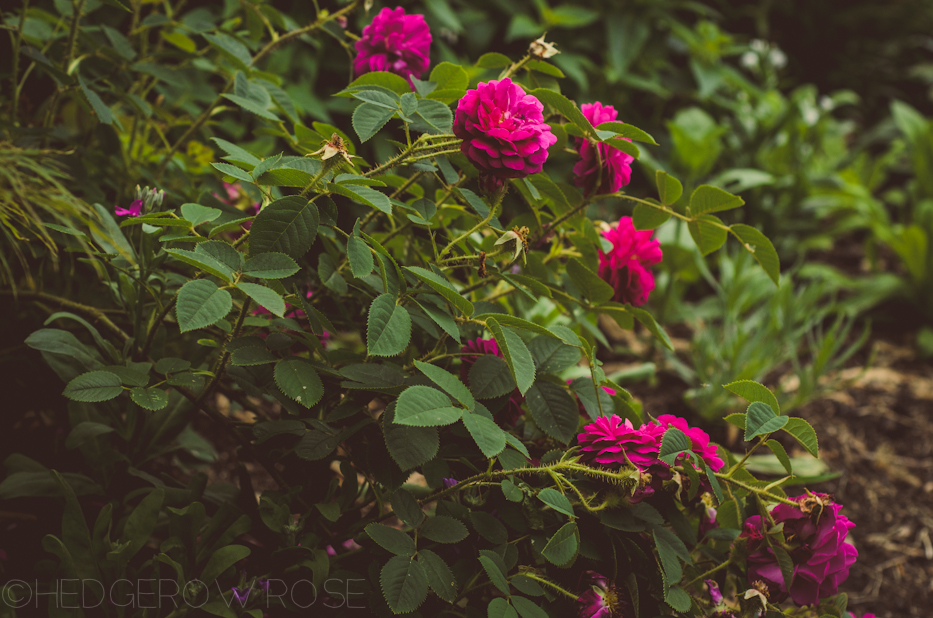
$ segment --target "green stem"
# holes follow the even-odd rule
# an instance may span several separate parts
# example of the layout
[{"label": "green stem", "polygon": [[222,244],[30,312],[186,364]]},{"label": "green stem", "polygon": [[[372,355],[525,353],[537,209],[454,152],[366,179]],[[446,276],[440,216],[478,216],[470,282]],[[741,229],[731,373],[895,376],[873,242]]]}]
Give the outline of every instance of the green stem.
[{"label": "green stem", "polygon": [[86,0],[77,0],[73,5],[73,12],[71,25],[62,70],[68,73],[69,66],[74,57],[78,27],[83,11]]},{"label": "green stem", "polygon": [[719,479],[774,502],[778,502],[792,506],[799,507],[798,503],[793,501],[776,495],[749,485],[745,483],[729,477],[727,474],[715,473],[715,476]]},{"label": "green stem", "polygon": [[718,565],[696,577],[686,584],[684,587],[687,588],[701,581],[709,578],[709,577],[717,572],[726,568],[731,564],[732,560],[730,555],[730,559]]},{"label": "green stem", "polygon": [[91,318],[113,334],[119,337],[122,342],[127,340],[131,337],[115,324],[98,308],[85,305],[63,298],[41,292],[15,291],[0,290],[0,294],[17,298],[29,299],[39,301],[55,303],[62,307]]},{"label": "green stem", "polygon": [[13,42],[13,67],[11,81],[14,91],[14,96],[12,104],[12,126],[18,126],[18,110],[19,96],[21,92],[21,87],[19,83],[19,75],[20,51],[23,31],[26,13],[29,5],[29,0],[24,0],[22,10]]},{"label": "green stem", "polygon": [[538,576],[530,572],[519,572],[518,575],[534,580],[571,599],[576,601],[579,596],[544,578]]},{"label": "green stem", "polygon": [[485,226],[491,221],[499,207],[504,196],[504,192],[499,192],[494,204],[490,208],[488,215],[481,221],[469,230],[460,235],[453,240],[441,251],[440,256],[442,257],[451,251],[454,246]]}]

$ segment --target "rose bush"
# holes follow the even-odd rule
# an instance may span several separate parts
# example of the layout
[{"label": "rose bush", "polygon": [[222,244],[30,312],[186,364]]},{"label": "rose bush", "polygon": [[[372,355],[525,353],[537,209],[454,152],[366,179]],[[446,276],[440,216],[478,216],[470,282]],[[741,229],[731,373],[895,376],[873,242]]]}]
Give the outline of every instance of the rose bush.
[{"label": "rose bush", "polygon": [[[558,51],[541,37],[518,59],[491,52],[463,66],[448,61],[429,66],[432,35],[423,16],[401,8],[380,10],[356,36],[349,23],[364,5],[354,2],[333,11],[320,10],[305,27],[268,5],[232,7],[223,19],[207,11],[177,22],[154,11],[138,22],[180,51],[157,55],[162,71],[143,66],[157,83],[176,72],[207,71],[210,94],[186,121],[145,111],[166,99],[143,88],[122,98],[94,52],[72,67],[78,83],[57,97],[81,96],[130,157],[146,152],[143,179],[158,188],[139,190],[128,208],[95,206],[96,218],[84,227],[57,225],[63,247],[83,254],[88,303],[57,299],[70,310],[25,339],[61,379],[71,427],[63,444],[81,457],[81,466],[12,457],[0,493],[7,499],[65,497],[61,531],[42,541],[50,558],[37,567],[46,590],[56,578],[153,581],[169,574],[185,600],[219,616],[307,610],[295,587],[308,581],[334,614],[514,616],[806,615],[782,603],[784,593],[813,616],[843,616],[846,599],[836,593],[854,556],[842,542],[850,525],[830,498],[816,496],[820,508],[748,473],[746,459],[712,443],[706,432],[663,410],[647,410],[603,370],[597,317],[673,346],[647,307],[655,284],[650,268],[665,258],[652,231],[673,218],[687,226],[703,256],[720,248],[731,235],[777,285],[781,270],[772,243],[752,226],[726,223],[716,214],[743,206],[741,198],[707,184],[685,190],[676,178],[658,169],[651,199],[622,193],[641,147],[657,145],[650,134],[619,121],[612,105],[574,103],[542,77],[563,75],[548,59]],[[308,122],[265,60],[285,45],[322,32],[355,52],[352,81],[332,91],[349,123]],[[756,449],[765,445],[793,472],[777,432],[816,456],[816,435],[805,421],[783,415],[771,391],[753,381],[724,385],[748,406],[728,419]],[[100,57],[145,55],[150,40],[131,30],[132,42],[103,21],[72,37],[66,60],[78,44],[102,47]],[[236,485],[196,474],[178,461],[212,450],[214,441],[236,462]],[[121,609],[98,596],[103,614],[143,616],[141,608]],[[202,167],[196,138],[216,144]],[[601,207],[614,214],[608,223],[589,218]],[[178,618],[178,606],[148,613]],[[332,579],[357,588],[335,593]],[[83,16],[79,6],[69,19],[76,29]]]}]

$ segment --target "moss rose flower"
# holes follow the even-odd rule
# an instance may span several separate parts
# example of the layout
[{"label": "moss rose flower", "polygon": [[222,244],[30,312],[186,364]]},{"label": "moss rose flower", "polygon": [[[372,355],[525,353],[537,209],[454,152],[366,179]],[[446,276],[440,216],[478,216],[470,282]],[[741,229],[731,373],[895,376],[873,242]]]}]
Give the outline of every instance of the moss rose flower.
[{"label": "moss rose flower", "polygon": [[501,178],[520,178],[540,172],[548,156],[548,148],[558,140],[543,119],[543,104],[536,98],[528,94],[517,84],[507,78],[502,80],[479,83],[475,90],[469,90],[459,102],[455,116],[453,128],[454,134],[462,140],[461,151],[481,173],[481,179],[486,176]]},{"label": "moss rose flower", "polygon": [[616,227],[604,232],[603,236],[613,245],[609,252],[599,251],[600,262],[598,272],[599,276],[613,287],[615,292],[612,300],[638,306],[644,304],[655,285],[654,275],[646,267],[660,262],[663,257],[659,241],[652,238],[653,231],[647,230],[636,230],[631,217],[622,217]]},{"label": "moss rose flower", "polygon": [[627,618],[633,614],[629,602],[621,596],[621,591],[604,576],[594,571],[587,571],[581,575],[581,584],[588,589],[577,598],[578,618]]},{"label": "moss rose flower", "polygon": [[748,561],[748,582],[763,581],[768,587],[771,601],[778,603],[789,596],[798,606],[817,605],[820,599],[837,594],[839,585],[848,578],[850,568],[859,556],[856,548],[843,540],[855,524],[839,512],[842,507],[826,494],[810,494],[791,498],[800,505],[779,504],[770,512],[775,524],[783,524],[783,531],[794,566],[790,589],[784,583],[778,561],[772,549],[763,541],[766,524],[759,515],[746,520],[741,537],[747,539],[749,554]]},{"label": "moss rose flower", "polygon": [[418,14],[408,15],[401,6],[394,9],[383,8],[374,18],[371,24],[363,29],[361,38],[354,44],[358,53],[354,63],[354,69],[357,77],[365,73],[375,71],[387,71],[401,76],[411,83],[411,75],[420,78],[429,65],[429,52],[432,39],[429,28],[423,16]]},{"label": "moss rose flower", "polygon": [[[574,184],[584,189],[584,194],[588,196],[595,192],[599,194],[618,192],[622,186],[629,184],[631,177],[631,163],[635,160],[632,156],[608,145],[601,143],[596,146],[584,138],[576,138],[577,146],[581,158],[575,165],[573,169],[575,175]],[[618,113],[613,106],[596,102],[581,105],[581,111],[594,127],[605,122],[616,121]],[[617,137],[616,139],[630,139]]]}]

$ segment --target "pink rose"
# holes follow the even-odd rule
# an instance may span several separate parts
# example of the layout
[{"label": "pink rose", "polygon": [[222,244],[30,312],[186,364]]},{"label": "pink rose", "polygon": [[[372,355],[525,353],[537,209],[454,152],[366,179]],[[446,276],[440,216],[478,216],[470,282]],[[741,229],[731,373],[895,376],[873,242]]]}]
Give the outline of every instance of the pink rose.
[{"label": "pink rose", "polygon": [[376,71],[387,71],[401,76],[411,84],[411,77],[420,78],[430,65],[429,55],[432,38],[428,25],[421,14],[407,15],[403,7],[396,7],[395,9],[383,8],[374,18],[371,24],[363,29],[361,38],[356,42],[355,47],[358,53],[354,63],[354,70],[357,77],[365,73]]},{"label": "pink rose", "polygon": [[543,104],[536,98],[528,94],[517,84],[507,79],[478,84],[476,89],[468,91],[458,104],[454,121],[453,130],[456,136],[462,139],[461,151],[481,173],[481,183],[491,184],[483,177],[492,176],[498,178],[521,178],[540,172],[548,156],[548,148],[558,140],[543,119]]},{"label": "pink rose", "polygon": [[598,275],[616,290],[612,300],[638,306],[644,304],[655,285],[653,274],[646,267],[660,262],[663,256],[659,241],[652,238],[653,231],[647,230],[636,230],[631,217],[622,217],[616,227],[604,232],[603,236],[612,243],[612,249],[607,253],[599,250],[600,261]]},{"label": "pink rose", "polygon": [[[594,191],[598,194],[615,193],[630,182],[631,174],[631,163],[635,160],[632,156],[605,144],[594,145],[584,138],[576,138],[577,146],[581,158],[575,165],[573,169],[575,175],[574,184],[584,189],[585,196],[591,195]],[[581,111],[594,127],[602,123],[616,120],[617,112],[613,106],[604,106],[599,102],[591,104],[582,104]],[[615,137],[615,139],[631,139]],[[595,186],[599,180],[599,187]]]},{"label": "pink rose", "polygon": [[748,582],[762,581],[768,586],[772,602],[779,602],[789,596],[798,606],[817,605],[821,599],[837,594],[839,585],[848,578],[850,568],[859,555],[854,546],[843,541],[855,524],[839,512],[842,507],[826,494],[810,494],[791,498],[801,506],[778,504],[770,513],[776,524],[784,523],[783,532],[790,545],[789,552],[794,565],[790,589],[785,585],[777,559],[772,549],[763,541],[765,524],[760,515],[747,518],[741,538],[748,538]]}]

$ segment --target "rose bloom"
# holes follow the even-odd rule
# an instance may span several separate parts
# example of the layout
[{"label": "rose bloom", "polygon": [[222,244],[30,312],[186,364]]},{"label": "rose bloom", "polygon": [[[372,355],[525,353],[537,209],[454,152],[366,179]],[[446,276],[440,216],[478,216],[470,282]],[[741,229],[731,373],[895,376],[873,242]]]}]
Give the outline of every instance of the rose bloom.
[{"label": "rose bloom", "polygon": [[[461,357],[460,376],[462,381],[469,387],[469,372],[479,355],[491,354],[503,358],[503,355],[494,339],[477,338],[469,341],[461,348],[461,353],[476,354]],[[521,404],[526,400],[517,387],[510,395],[508,403],[503,411],[506,415],[504,420],[508,425],[513,425],[523,413]]]},{"label": "rose bloom", "polygon": [[610,583],[608,578],[594,571],[587,571],[581,575],[581,584],[588,586],[587,590],[577,598],[579,618],[627,618],[634,615],[628,601],[620,596],[620,590],[615,585]]},{"label": "rose bloom", "polygon": [[403,7],[396,7],[395,9],[383,8],[374,18],[371,24],[363,29],[361,38],[354,44],[358,53],[354,61],[354,70],[357,77],[365,73],[376,71],[386,71],[399,75],[412,84],[411,77],[420,78],[430,65],[429,55],[432,38],[428,25],[421,14],[407,15]]},{"label": "rose bloom", "polygon": [[[618,192],[622,186],[629,184],[631,177],[631,163],[635,160],[632,156],[608,145],[601,143],[595,146],[589,140],[582,138],[576,138],[577,146],[581,158],[575,165],[573,169],[575,175],[574,184],[584,189],[584,194],[588,196],[595,192],[601,194]],[[612,105],[604,106],[599,102],[581,105],[581,111],[594,127],[605,122],[615,121],[618,114]],[[622,139],[631,140],[627,138],[616,137],[612,139]]]},{"label": "rose bloom", "polygon": [[602,234],[612,245],[612,249],[607,253],[600,249],[598,275],[614,288],[613,301],[627,303],[637,307],[644,304],[655,285],[653,274],[646,267],[660,262],[663,256],[659,241],[652,238],[653,232],[649,230],[636,230],[631,217],[622,217],[616,226]]},{"label": "rose bloom", "polygon": [[792,498],[799,506],[779,504],[770,513],[776,524],[784,523],[783,532],[791,548],[789,552],[794,564],[792,581],[789,590],[785,585],[777,559],[772,549],[763,542],[765,525],[760,515],[747,518],[740,538],[748,538],[748,582],[762,581],[768,586],[771,601],[778,603],[789,596],[798,606],[817,605],[821,599],[837,594],[839,585],[848,578],[850,568],[859,556],[856,548],[843,540],[855,524],[839,512],[842,507],[826,494],[811,494]]},{"label": "rose bloom", "polygon": [[[478,84],[476,89],[468,91],[458,104],[453,125],[453,133],[462,140],[461,151],[480,172],[480,181],[484,186],[501,185],[501,178],[520,178],[539,173],[548,156],[548,148],[558,140],[543,119],[543,105],[538,99],[525,93],[521,86],[507,79]],[[500,180],[485,179],[490,176]]]}]

